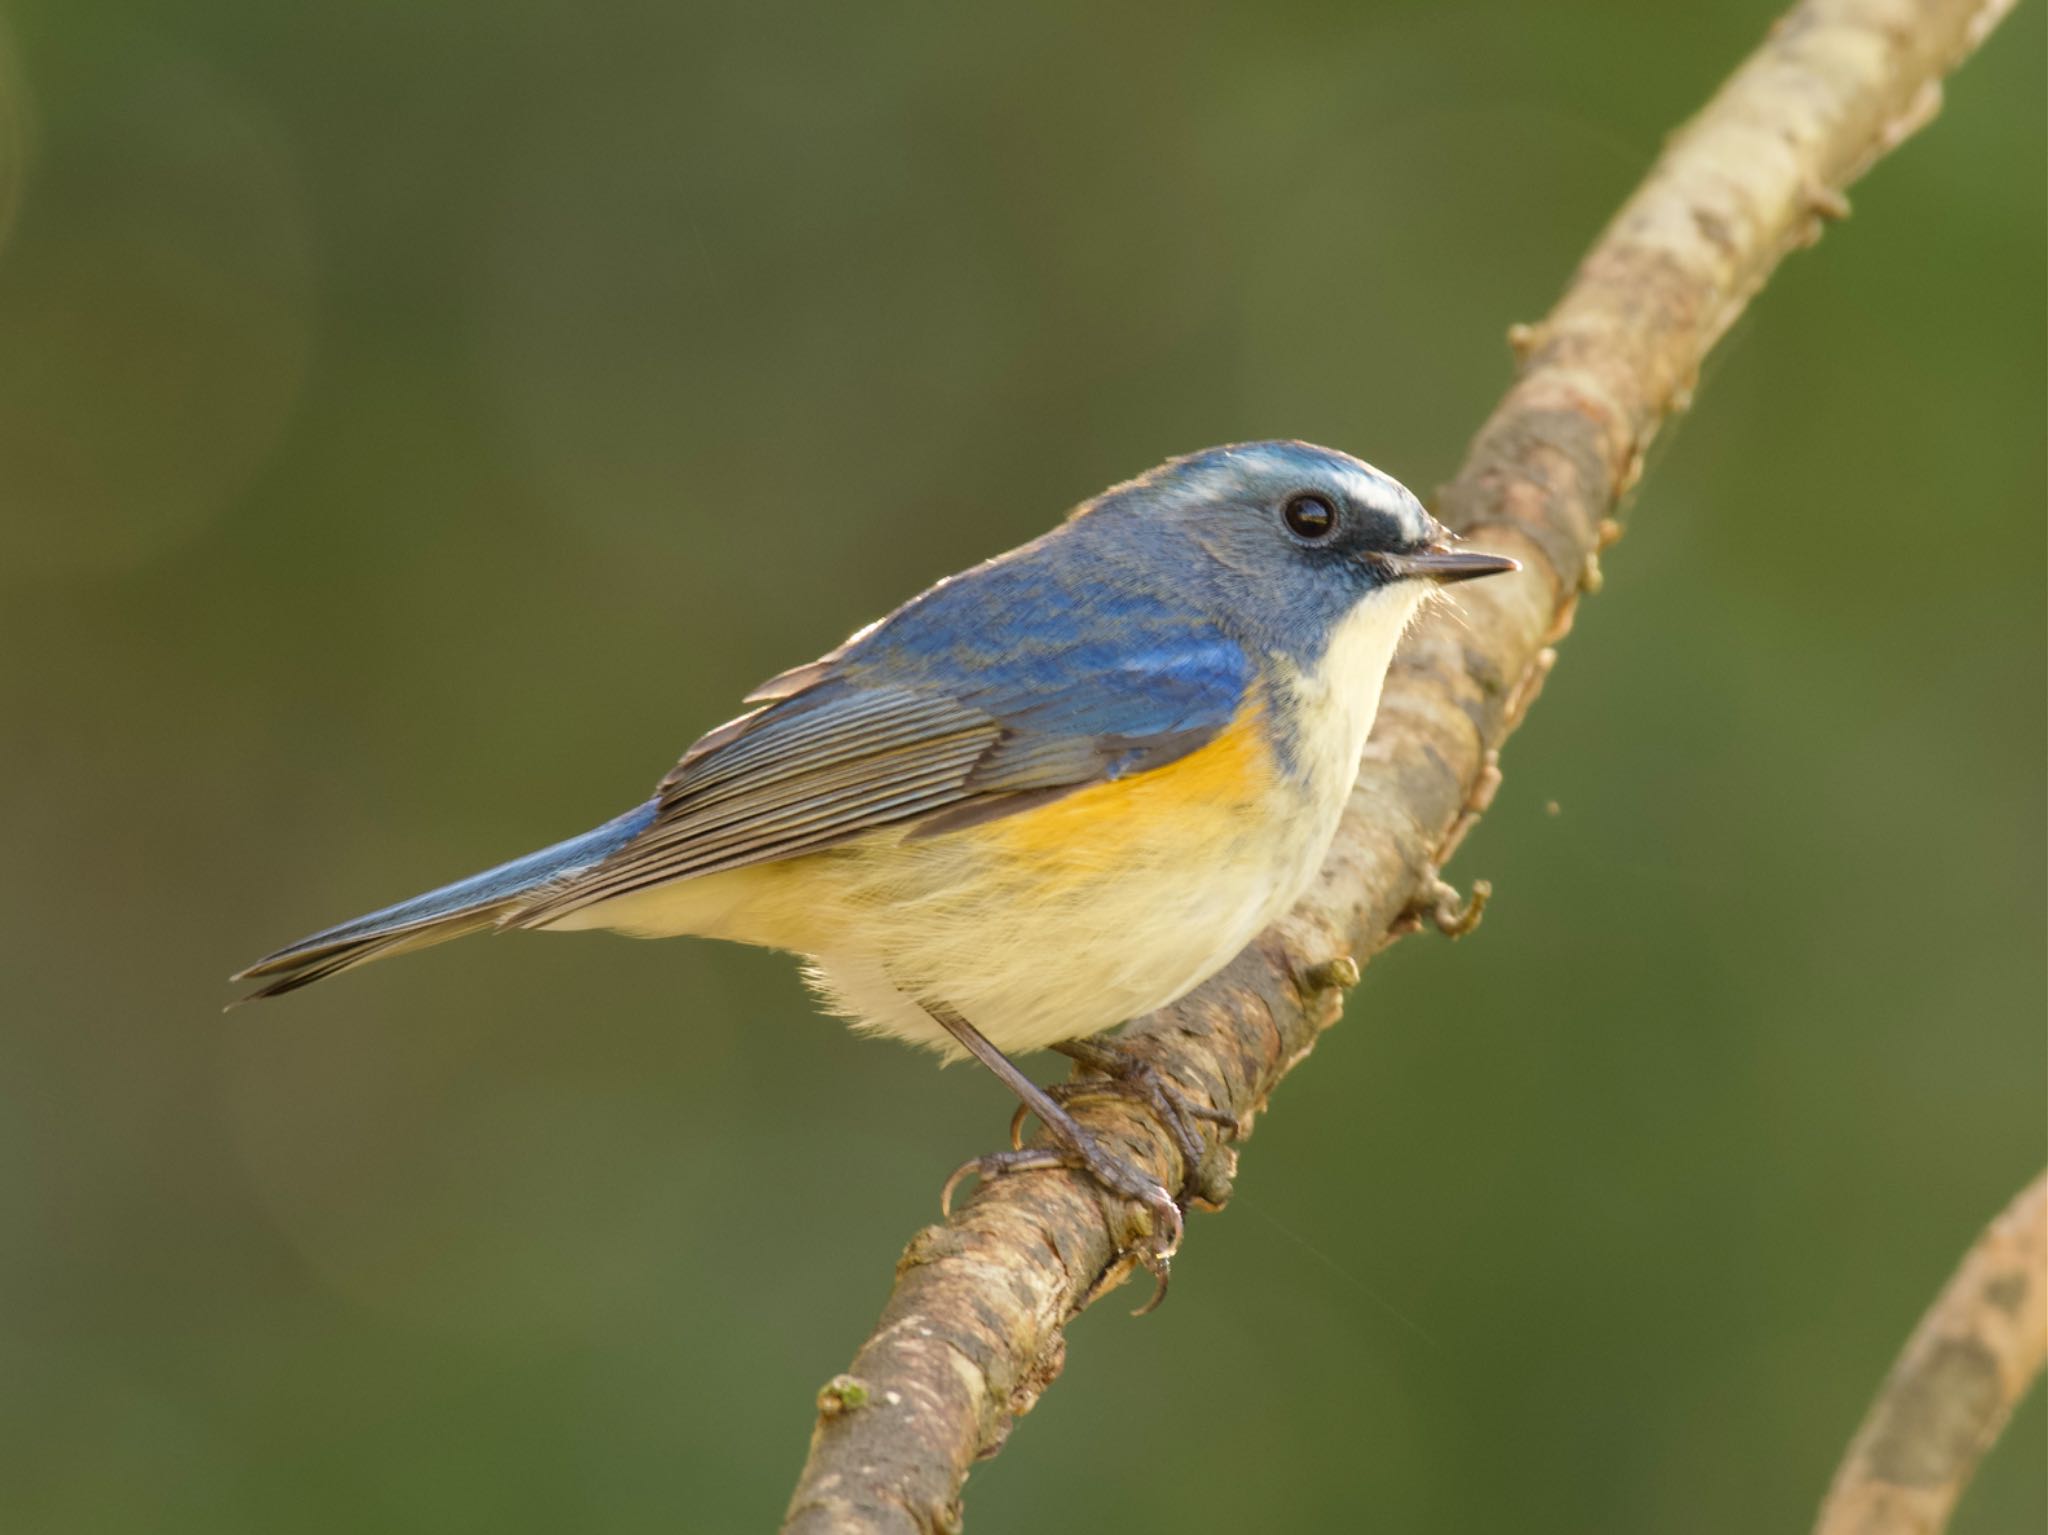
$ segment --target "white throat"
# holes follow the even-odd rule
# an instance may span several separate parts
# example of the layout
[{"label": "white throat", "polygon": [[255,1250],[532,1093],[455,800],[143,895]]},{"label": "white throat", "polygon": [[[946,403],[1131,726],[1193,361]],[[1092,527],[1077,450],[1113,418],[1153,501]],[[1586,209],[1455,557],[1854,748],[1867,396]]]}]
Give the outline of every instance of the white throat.
[{"label": "white throat", "polygon": [[1340,620],[1317,667],[1296,679],[1295,690],[1300,713],[1304,762],[1312,781],[1322,784],[1334,779],[1346,795],[1355,780],[1361,754],[1378,708],[1384,681],[1400,639],[1429,591],[1422,582],[1404,582],[1369,594]]}]

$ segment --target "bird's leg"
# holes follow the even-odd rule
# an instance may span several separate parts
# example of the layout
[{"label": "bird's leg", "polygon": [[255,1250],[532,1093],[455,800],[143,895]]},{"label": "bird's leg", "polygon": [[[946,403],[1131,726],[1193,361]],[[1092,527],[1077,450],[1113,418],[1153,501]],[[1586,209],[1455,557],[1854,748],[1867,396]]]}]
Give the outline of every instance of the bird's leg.
[{"label": "bird's leg", "polygon": [[1154,1217],[1153,1241],[1137,1256],[1154,1275],[1159,1287],[1147,1310],[1164,1296],[1170,1258],[1179,1245],[1185,1223],[1180,1208],[1170,1192],[1127,1162],[1103,1150],[1050,1093],[1036,1084],[963,1017],[943,1005],[926,1002],[919,1004],[965,1048],[995,1074],[1044,1125],[1057,1146],[1014,1149],[978,1156],[955,1171],[942,1192],[942,1209],[949,1213],[953,1190],[970,1174],[986,1179],[1009,1173],[1060,1167],[1082,1170],[1103,1190],[1143,1206]]},{"label": "bird's leg", "polygon": [[[1193,1101],[1151,1063],[1120,1041],[1104,1036],[1090,1036],[1054,1044],[1050,1047],[1096,1075],[1051,1085],[1047,1094],[1063,1106],[1093,1098],[1123,1098],[1143,1105],[1160,1121],[1179,1149],[1185,1170],[1182,1191],[1183,1200],[1197,1187],[1205,1149],[1191,1122],[1204,1121],[1218,1125],[1233,1139],[1242,1133],[1240,1122],[1230,1113]],[[1012,1125],[1012,1145],[1019,1142],[1024,1114],[1035,1111],[1029,1104],[1022,1106]]]}]

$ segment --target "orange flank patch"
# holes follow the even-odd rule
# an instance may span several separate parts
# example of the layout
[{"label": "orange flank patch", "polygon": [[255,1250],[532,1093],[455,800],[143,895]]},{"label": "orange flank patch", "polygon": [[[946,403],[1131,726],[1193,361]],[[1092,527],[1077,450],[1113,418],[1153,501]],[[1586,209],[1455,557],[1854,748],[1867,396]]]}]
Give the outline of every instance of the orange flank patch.
[{"label": "orange flank patch", "polygon": [[1249,704],[1212,742],[1161,768],[1082,789],[1037,808],[994,821],[973,836],[995,851],[1034,865],[1068,866],[1076,873],[1136,858],[1185,857],[1198,861],[1219,840],[1244,833],[1246,816],[1266,799],[1274,773],[1272,754],[1259,723],[1258,706]]}]

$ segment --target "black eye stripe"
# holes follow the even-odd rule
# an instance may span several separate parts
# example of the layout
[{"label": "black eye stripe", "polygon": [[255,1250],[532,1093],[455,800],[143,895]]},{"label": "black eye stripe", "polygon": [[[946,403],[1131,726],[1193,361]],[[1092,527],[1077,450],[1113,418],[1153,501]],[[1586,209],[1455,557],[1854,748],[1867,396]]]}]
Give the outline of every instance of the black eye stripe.
[{"label": "black eye stripe", "polygon": [[1304,492],[1289,498],[1282,508],[1282,516],[1289,530],[1298,537],[1311,542],[1320,541],[1332,535],[1338,526],[1337,513],[1330,500],[1319,494]]},{"label": "black eye stripe", "polygon": [[1365,509],[1360,518],[1359,534],[1362,543],[1369,548],[1391,550],[1406,549],[1414,542],[1403,522],[1393,514],[1375,509]]}]

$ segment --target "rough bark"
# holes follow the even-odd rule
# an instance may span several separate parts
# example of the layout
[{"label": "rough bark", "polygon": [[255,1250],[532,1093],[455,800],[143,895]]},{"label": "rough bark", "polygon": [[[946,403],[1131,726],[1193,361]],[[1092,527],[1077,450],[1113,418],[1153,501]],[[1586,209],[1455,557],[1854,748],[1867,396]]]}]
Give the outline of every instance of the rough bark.
[{"label": "rough bark", "polygon": [[[1126,1030],[1126,1040],[1190,1097],[1251,1120],[1339,1012],[1357,962],[1425,919],[1456,931],[1470,916],[1437,874],[1498,785],[1497,751],[1538,692],[1580,595],[1599,584],[1598,552],[1619,532],[1613,517],[1663,419],[1687,404],[1703,358],[1782,259],[1848,213],[1843,187],[1934,115],[1942,81],[2008,10],[2011,0],[1810,0],[1791,11],[1694,120],[1683,127],[1592,249],[1545,321],[1510,332],[1520,370],[1436,510],[1479,547],[1521,558],[1523,572],[1460,588],[1456,620],[1425,621],[1410,637],[1389,679],[1355,796],[1318,880],[1295,910],[1192,996]],[[876,1331],[820,1397],[820,1416],[784,1528],[802,1535],[903,1535],[960,1528],[960,1489],[975,1459],[990,1455],[1061,1370],[1067,1321],[1130,1273],[1134,1213],[1105,1202],[1077,1175],[1041,1173],[998,1180],[909,1243]],[[1144,1112],[1107,1101],[1078,1110],[1090,1133],[1173,1189],[1185,1173],[1170,1138]],[[1214,1139],[1194,1179],[1211,1207],[1227,1199],[1237,1148]]]}]

